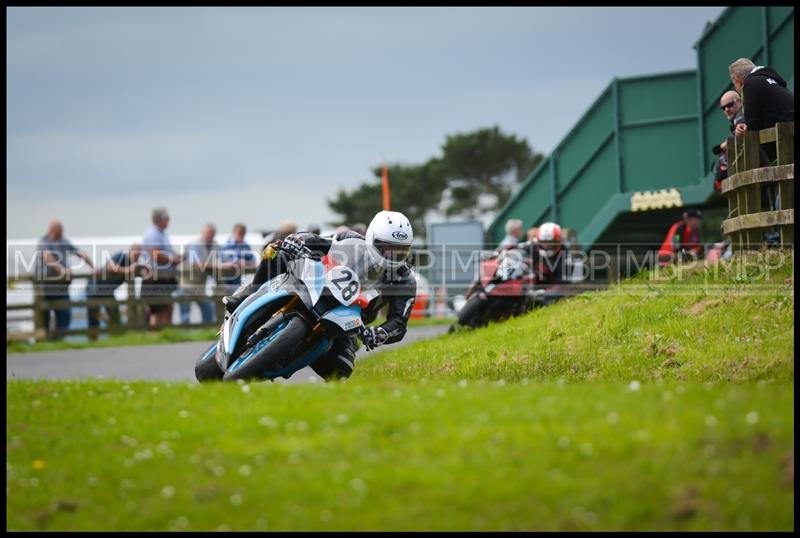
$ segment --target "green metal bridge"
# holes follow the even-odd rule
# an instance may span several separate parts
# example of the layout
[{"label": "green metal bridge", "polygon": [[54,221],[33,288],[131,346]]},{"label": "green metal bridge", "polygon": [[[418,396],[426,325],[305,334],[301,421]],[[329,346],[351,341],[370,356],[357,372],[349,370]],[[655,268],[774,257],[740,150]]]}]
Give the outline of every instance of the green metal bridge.
[{"label": "green metal bridge", "polygon": [[578,243],[586,250],[602,244],[638,244],[641,250],[659,246],[670,225],[679,218],[685,206],[699,207],[713,217],[705,219],[713,236],[704,235],[703,241],[721,240],[719,225],[727,213],[725,200],[713,191],[713,165],[716,160],[710,149],[729,135],[727,123],[719,108],[719,100],[724,92],[733,89],[728,76],[728,64],[740,57],[749,57],[757,64],[774,66],[788,82],[790,89],[794,88],[794,7],[730,7],[707,26],[694,47],[697,51],[697,69],[625,78],[614,78],[554,150],[526,179],[512,198],[498,213],[489,228],[490,238],[497,243],[504,235],[504,224],[508,218],[521,218],[526,227],[552,220],[576,231]]}]

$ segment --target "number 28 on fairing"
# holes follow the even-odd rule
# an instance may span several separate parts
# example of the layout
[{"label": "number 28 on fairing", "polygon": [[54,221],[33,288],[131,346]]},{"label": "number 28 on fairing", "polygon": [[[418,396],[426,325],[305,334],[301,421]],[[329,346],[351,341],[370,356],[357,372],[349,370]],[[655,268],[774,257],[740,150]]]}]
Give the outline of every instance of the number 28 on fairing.
[{"label": "number 28 on fairing", "polygon": [[351,269],[342,265],[338,265],[331,268],[326,274],[326,279],[328,287],[335,298],[343,304],[348,306],[357,300],[360,290],[360,282],[357,274]]}]

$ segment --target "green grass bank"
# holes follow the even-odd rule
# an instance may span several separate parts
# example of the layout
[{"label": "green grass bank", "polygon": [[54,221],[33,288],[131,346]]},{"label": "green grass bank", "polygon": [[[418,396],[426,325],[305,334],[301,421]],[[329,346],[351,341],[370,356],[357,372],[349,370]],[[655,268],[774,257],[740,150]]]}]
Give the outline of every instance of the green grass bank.
[{"label": "green grass bank", "polygon": [[267,383],[215,384],[102,381],[7,381],[7,529],[22,530],[788,530],[794,529],[793,282],[791,259],[781,264],[770,258],[753,262],[643,274],[605,292],[588,294],[479,331],[465,331],[379,353],[361,362],[348,382],[293,385]]}]

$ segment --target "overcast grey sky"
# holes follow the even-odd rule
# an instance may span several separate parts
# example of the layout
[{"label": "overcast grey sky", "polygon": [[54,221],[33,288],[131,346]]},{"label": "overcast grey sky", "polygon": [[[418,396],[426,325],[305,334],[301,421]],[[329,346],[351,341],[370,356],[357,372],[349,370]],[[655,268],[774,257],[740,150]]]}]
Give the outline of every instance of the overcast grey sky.
[{"label": "overcast grey sky", "polygon": [[151,208],[165,204],[173,216],[168,233],[193,233],[210,220],[224,233],[238,220],[254,229],[269,228],[288,218],[304,224],[335,219],[325,200],[341,188],[350,189],[371,178],[370,169],[382,161],[420,163],[437,154],[446,135],[494,125],[522,137],[537,151],[550,152],[612,78],[696,68],[695,44],[705,25],[724,10],[720,7],[632,8],[524,8],[7,8],[7,239],[42,236],[49,218],[61,218],[67,236],[140,234],[148,225]]}]

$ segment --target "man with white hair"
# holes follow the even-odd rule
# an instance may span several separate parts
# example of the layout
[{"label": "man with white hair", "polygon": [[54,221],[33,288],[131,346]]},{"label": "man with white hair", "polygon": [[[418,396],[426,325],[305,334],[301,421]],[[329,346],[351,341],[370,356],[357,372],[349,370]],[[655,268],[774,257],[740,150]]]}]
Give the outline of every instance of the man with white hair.
[{"label": "man with white hair", "polygon": [[[739,58],[729,66],[729,73],[732,83],[741,96],[744,109],[744,123],[737,124],[735,134],[742,137],[747,130],[755,132],[772,127],[779,122],[794,122],[794,102],[793,93],[787,89],[787,82],[770,66],[756,66],[749,58]],[[764,184],[762,188],[762,210],[781,210],[781,202],[776,184]],[[761,145],[760,154],[761,167],[777,163],[777,149],[775,143]],[[765,243],[780,243],[780,232],[776,226],[764,232]]]},{"label": "man with white hair", "polygon": [[[739,58],[729,66],[729,74],[732,82],[737,91],[741,96],[744,109],[744,123],[737,125],[735,131],[738,137],[742,135],[748,130],[757,131],[772,127],[779,122],[794,122],[794,103],[793,94],[787,87],[787,83],[777,72],[774,68],[767,66],[756,66],[749,58]],[[776,150],[774,144],[768,144],[763,147],[769,164],[776,159]]]},{"label": "man with white hair", "polygon": [[505,227],[506,235],[500,243],[497,249],[502,249],[516,246],[520,241],[523,235],[523,223],[521,219],[513,218],[507,221]]}]

